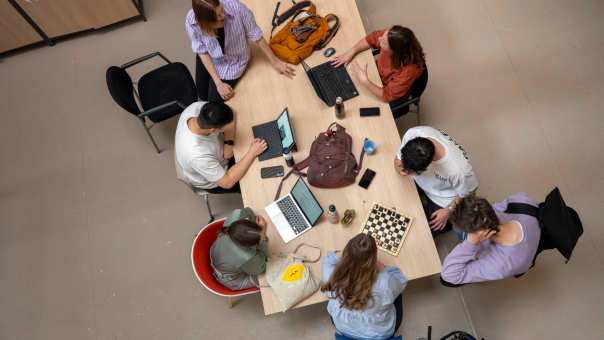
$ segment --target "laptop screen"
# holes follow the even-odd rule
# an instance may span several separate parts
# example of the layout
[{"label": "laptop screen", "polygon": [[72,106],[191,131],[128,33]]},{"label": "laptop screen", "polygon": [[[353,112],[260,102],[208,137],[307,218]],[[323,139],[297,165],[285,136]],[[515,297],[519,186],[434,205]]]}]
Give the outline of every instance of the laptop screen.
[{"label": "laptop screen", "polygon": [[279,116],[277,120],[277,125],[280,133],[282,145],[284,147],[291,148],[294,143],[294,138],[292,129],[287,108],[286,107]]},{"label": "laptop screen", "polygon": [[314,196],[302,178],[299,178],[292,190],[291,193],[292,196],[312,226],[313,226],[322,214],[323,210]]}]

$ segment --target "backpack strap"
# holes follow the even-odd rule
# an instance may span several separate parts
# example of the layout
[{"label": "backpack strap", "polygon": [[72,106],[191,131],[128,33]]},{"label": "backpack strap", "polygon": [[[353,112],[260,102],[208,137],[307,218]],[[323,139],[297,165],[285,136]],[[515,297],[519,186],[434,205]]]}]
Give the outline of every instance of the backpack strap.
[{"label": "backpack strap", "polygon": [[280,0],[276,5],[271,23],[272,27],[270,37],[271,38],[274,31],[276,27],[277,27],[294,15],[300,10],[304,8],[312,6],[312,1],[303,1],[296,3],[290,8],[280,15],[277,14],[280,6]]},{"label": "backpack strap", "polygon": [[310,161],[310,156],[300,162],[295,164],[293,168],[282,178],[279,184],[274,200],[275,202],[280,196],[280,195],[284,181],[293,173],[294,173],[299,176],[305,177],[306,175],[307,174],[301,172],[301,170],[305,169],[309,165]]},{"label": "backpack strap", "polygon": [[[326,37],[319,42],[314,48],[315,50],[319,50],[324,48],[331,40],[335,35],[340,27],[340,23],[339,19],[336,15],[332,14],[327,14],[325,17],[326,22],[329,27],[328,33]],[[330,22],[334,22],[332,27],[331,25],[330,27]]]},{"label": "backpack strap", "polygon": [[529,204],[524,203],[520,203],[510,202],[507,206],[505,213],[512,214],[521,214],[531,216],[535,218],[539,219],[539,208]]}]

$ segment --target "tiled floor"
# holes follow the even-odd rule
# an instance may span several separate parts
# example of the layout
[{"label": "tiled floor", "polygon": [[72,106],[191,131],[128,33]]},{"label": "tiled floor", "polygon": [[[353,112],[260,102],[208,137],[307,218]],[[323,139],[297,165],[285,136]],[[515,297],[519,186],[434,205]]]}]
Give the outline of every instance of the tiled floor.
[{"label": "tiled floor", "polygon": [[[152,129],[164,153],[155,154],[138,122],[112,103],[104,84],[105,68],[157,49],[193,68],[193,59],[182,25],[188,1],[146,0],[149,21],[133,23],[119,28],[66,41],[51,48],[40,48],[0,60],[0,98],[3,121],[0,136],[0,339],[17,339],[329,339],[333,331],[322,305],[264,318],[258,295],[245,299],[235,309],[228,309],[224,300],[205,291],[192,276],[188,255],[193,237],[207,217],[201,202],[174,178],[172,142],[175,120]],[[604,21],[604,1],[439,0],[357,0],[368,31],[397,23],[413,28],[427,53],[431,79],[422,102],[422,121],[446,130],[467,148],[480,179],[480,192],[494,201],[519,190],[541,199],[555,184],[561,188],[568,203],[578,208],[586,229],[571,262],[565,265],[558,253],[542,255],[536,268],[523,278],[456,289],[443,289],[433,277],[411,282],[405,293],[405,315],[401,333],[409,340],[425,335],[427,325],[433,325],[435,337],[454,329],[465,329],[488,339],[600,339],[604,337],[604,234],[598,213],[604,209],[604,152],[600,151],[604,138]],[[239,197],[231,195],[213,200],[217,213],[223,215],[241,204]],[[445,255],[454,240],[439,240],[439,251]],[[409,127],[415,116],[402,120],[401,128]]]}]

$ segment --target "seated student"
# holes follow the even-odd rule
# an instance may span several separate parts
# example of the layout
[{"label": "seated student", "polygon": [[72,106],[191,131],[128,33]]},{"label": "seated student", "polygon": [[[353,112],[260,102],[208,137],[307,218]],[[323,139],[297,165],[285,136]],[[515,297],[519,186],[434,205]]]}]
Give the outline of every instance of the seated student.
[{"label": "seated student", "polygon": [[235,93],[233,89],[243,74],[250,59],[251,53],[249,42],[259,47],[277,72],[291,78],[295,73],[293,67],[281,61],[273,54],[256,22],[253,14],[247,6],[238,0],[192,0],[192,7],[186,15],[186,30],[192,44],[192,49],[196,56],[196,83],[199,99],[205,101],[226,101],[233,97]]},{"label": "seated student", "polygon": [[340,334],[353,339],[388,339],[394,336],[402,321],[402,292],[406,285],[407,280],[403,274],[398,268],[390,266],[386,267],[378,261],[376,244],[374,239],[369,235],[361,233],[352,238],[344,248],[341,259],[333,252],[329,252],[323,260],[322,277],[323,284],[320,290],[325,293],[329,299],[327,308],[335,327]]},{"label": "seated student", "polygon": [[211,263],[214,270],[214,275],[219,282],[230,289],[237,290],[258,286],[257,276],[265,271],[266,267],[267,255],[266,221],[263,217],[255,215],[249,207],[233,211],[225,220],[223,229],[216,240],[212,245],[210,252]]},{"label": "seated student", "polygon": [[404,176],[411,175],[417,185],[424,209],[434,236],[451,229],[448,220],[451,212],[462,197],[476,190],[478,186],[478,181],[474,173],[465,150],[450,136],[434,128],[427,126],[420,126],[407,130],[402,139],[400,152],[394,160],[395,170]]},{"label": "seated student", "polygon": [[223,103],[197,102],[192,104],[184,110],[179,119],[175,135],[175,146],[176,160],[182,169],[188,183],[195,187],[214,193],[240,192],[238,181],[244,176],[256,157],[262,153],[267,147],[266,142],[260,139],[254,139],[250,144],[249,150],[238,163],[234,163],[233,152],[236,125],[234,114],[230,107]]},{"label": "seated student", "polygon": [[466,240],[454,248],[444,261],[441,277],[444,284],[458,285],[468,283],[502,279],[524,273],[529,270],[538,247],[541,232],[538,220],[534,217],[521,214],[508,214],[504,212],[508,204],[512,202],[529,204],[537,206],[535,202],[522,193],[518,193],[507,198],[503,201],[492,205],[485,199],[470,195],[461,200],[451,216],[451,222],[458,228],[468,233]]},{"label": "seated student", "polygon": [[361,66],[356,62],[352,64],[352,73],[362,85],[366,87],[376,96],[386,102],[390,102],[392,108],[395,101],[407,98],[414,81],[420,77],[425,67],[425,57],[421,45],[409,28],[396,25],[388,29],[380,30],[371,33],[359,41],[350,49],[343,54],[336,57],[332,64],[338,66],[350,63],[355,55],[370,48],[379,49],[380,53],[376,57],[376,64],[383,86],[374,83],[369,80],[367,74],[367,65]]}]

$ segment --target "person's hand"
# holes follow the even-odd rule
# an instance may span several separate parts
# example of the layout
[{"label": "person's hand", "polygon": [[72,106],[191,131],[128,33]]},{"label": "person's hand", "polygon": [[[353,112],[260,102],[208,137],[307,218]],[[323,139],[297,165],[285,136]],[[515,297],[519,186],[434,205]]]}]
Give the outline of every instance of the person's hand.
[{"label": "person's hand", "polygon": [[248,152],[252,154],[256,157],[263,153],[267,148],[267,144],[265,140],[259,138],[255,138],[250,145],[249,150]]},{"label": "person's hand", "polygon": [[368,81],[367,68],[367,64],[364,64],[364,66],[362,66],[356,61],[352,63],[351,64],[351,71],[354,77],[363,83],[367,83]]},{"label": "person's hand", "polygon": [[445,226],[448,220],[450,214],[450,210],[446,208],[441,208],[434,212],[431,216],[430,224],[430,228],[435,231],[437,231],[442,230]]},{"label": "person's hand", "polygon": [[395,157],[394,160],[394,170],[402,176],[408,176],[408,173],[403,170],[402,165],[402,160],[399,159]]},{"label": "person's hand", "polygon": [[354,57],[354,53],[350,50],[349,50],[343,54],[337,56],[331,61],[331,65],[334,67],[338,67],[342,65],[347,65],[351,62]]},{"label": "person's hand", "polygon": [[292,79],[295,74],[295,69],[290,65],[282,61],[278,60],[273,63],[273,65],[274,69],[280,74]]},{"label": "person's hand", "polygon": [[234,96],[234,91],[230,85],[221,81],[221,82],[216,85],[219,95],[226,101],[230,99]]},{"label": "person's hand", "polygon": [[261,239],[268,241],[268,238],[266,234],[267,228],[267,223],[263,216],[257,215],[255,220],[256,224],[260,226],[261,228]]},{"label": "person's hand", "polygon": [[497,234],[497,230],[493,229],[486,229],[476,232],[472,233],[468,233],[467,240],[470,244],[477,245],[483,241],[486,240],[490,239]]},{"label": "person's hand", "polygon": [[223,158],[227,160],[234,156],[233,147],[232,145],[225,144],[223,147]]},{"label": "person's hand", "polygon": [[380,272],[384,270],[385,266],[381,261],[377,260],[376,265],[379,272],[380,270]]}]

